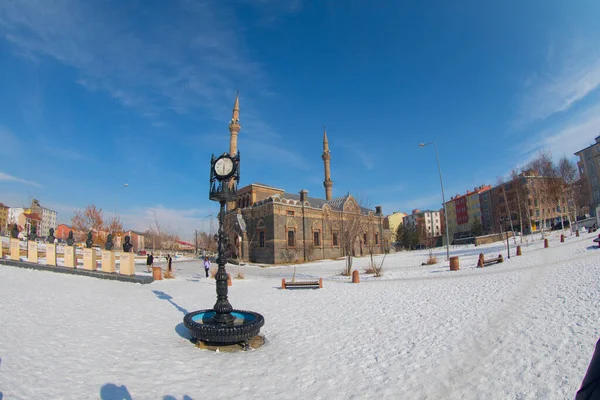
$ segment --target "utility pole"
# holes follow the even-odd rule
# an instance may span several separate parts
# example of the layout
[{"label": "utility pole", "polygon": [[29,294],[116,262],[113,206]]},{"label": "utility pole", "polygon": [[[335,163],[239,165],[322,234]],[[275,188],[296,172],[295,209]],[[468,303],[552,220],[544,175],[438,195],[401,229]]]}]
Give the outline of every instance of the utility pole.
[{"label": "utility pole", "polygon": [[195,230],[195,253],[197,259],[198,256],[198,239],[197,230]]}]

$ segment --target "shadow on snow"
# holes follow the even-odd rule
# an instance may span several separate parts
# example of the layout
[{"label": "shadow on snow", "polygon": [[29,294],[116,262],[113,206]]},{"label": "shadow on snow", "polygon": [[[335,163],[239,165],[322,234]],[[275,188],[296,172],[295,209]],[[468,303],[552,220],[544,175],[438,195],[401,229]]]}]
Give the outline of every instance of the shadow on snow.
[{"label": "shadow on snow", "polygon": [[[133,399],[126,386],[124,385],[119,386],[112,383],[105,383],[100,390],[100,398],[103,400],[133,400]],[[179,400],[174,396],[170,395],[166,395],[161,399],[166,400]],[[182,400],[194,400],[189,396],[184,394]]]}]

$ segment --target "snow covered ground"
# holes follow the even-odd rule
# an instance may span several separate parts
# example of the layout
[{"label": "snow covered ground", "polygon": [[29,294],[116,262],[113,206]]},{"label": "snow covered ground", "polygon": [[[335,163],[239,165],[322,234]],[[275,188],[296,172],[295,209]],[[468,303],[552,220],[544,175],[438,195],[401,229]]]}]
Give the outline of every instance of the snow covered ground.
[{"label": "snow covered ground", "polygon": [[[596,234],[569,235],[561,244],[555,231],[550,237],[550,249],[544,249],[540,239],[523,246],[523,257],[516,257],[512,239],[510,261],[476,270],[477,254],[482,251],[488,256],[506,255],[505,243],[452,248],[451,254],[460,256],[460,271],[449,272],[444,249],[435,250],[440,264],[422,267],[427,251],[402,252],[386,256],[384,277],[376,278],[362,274],[368,258],[355,259],[354,265],[361,273],[361,283],[356,285],[340,275],[344,260],[308,263],[296,267],[296,279],[323,277],[323,290],[280,290],[281,278],[291,278],[295,267],[241,266],[245,280],[234,280],[228,295],[233,307],[261,312],[267,321],[261,331],[268,341],[261,349],[243,353],[217,353],[193,347],[182,321],[185,312],[212,307],[216,298],[214,280],[205,279],[200,260],[174,263],[176,278],[142,285],[0,266],[0,399],[122,399],[125,394],[134,399],[273,398],[339,399],[356,398],[433,399],[572,399],[580,385],[600,333],[598,295],[600,284],[600,250],[591,243]],[[234,276],[239,268],[230,264],[227,270]]]}]

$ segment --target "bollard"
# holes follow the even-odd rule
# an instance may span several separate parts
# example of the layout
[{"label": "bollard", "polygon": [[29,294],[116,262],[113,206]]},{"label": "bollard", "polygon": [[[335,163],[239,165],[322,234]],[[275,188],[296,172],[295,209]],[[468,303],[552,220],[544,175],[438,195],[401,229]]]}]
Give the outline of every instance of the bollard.
[{"label": "bollard", "polygon": [[450,270],[453,271],[457,271],[460,269],[459,266],[459,257],[457,256],[452,256],[454,257],[450,257]]},{"label": "bollard", "polygon": [[517,256],[521,256],[522,254],[521,246],[517,246],[516,256],[517,254]]},{"label": "bollard", "polygon": [[228,286],[232,286],[232,282],[230,274],[227,274],[227,284]]},{"label": "bollard", "polygon": [[360,283],[360,279],[359,274],[357,270],[354,270],[352,273],[352,283]]},{"label": "bollard", "polygon": [[282,278],[281,290],[282,289],[286,289],[285,280],[285,278]]},{"label": "bollard", "polygon": [[481,253],[479,255],[478,264],[477,262],[477,267],[483,268],[484,266],[484,255],[485,254]]},{"label": "bollard", "polygon": [[548,239],[546,239],[548,238],[544,239],[544,248],[548,248],[549,246]]},{"label": "bollard", "polygon": [[319,278],[319,288],[322,289],[323,287],[322,278]]},{"label": "bollard", "polygon": [[498,255],[499,263],[503,263],[504,262],[504,258],[503,258],[502,254],[500,254]]},{"label": "bollard", "polygon": [[577,228],[576,233],[576,237],[579,237],[580,233],[579,235],[579,231]]},{"label": "bollard", "polygon": [[561,234],[560,241],[562,243],[564,243],[564,234]]}]

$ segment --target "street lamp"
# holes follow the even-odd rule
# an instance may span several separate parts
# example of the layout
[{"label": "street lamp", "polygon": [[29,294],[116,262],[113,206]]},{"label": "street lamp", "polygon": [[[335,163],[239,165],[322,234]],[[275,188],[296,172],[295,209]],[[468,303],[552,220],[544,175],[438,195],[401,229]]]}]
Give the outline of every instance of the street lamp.
[{"label": "street lamp", "polygon": [[500,217],[499,222],[500,222],[501,234],[502,235],[503,224],[504,225],[506,225],[506,229],[505,230],[506,234],[507,248],[507,258],[510,259],[510,248],[508,232],[508,225],[509,217]]},{"label": "street lamp", "polygon": [[450,258],[449,253],[449,232],[447,216],[446,204],[445,200],[444,189],[441,170],[439,159],[435,142],[430,142],[426,143],[420,143],[418,147],[424,147],[433,144],[436,157],[437,165],[439,174],[442,196],[444,212],[444,218],[446,234],[446,239],[447,261]]}]

